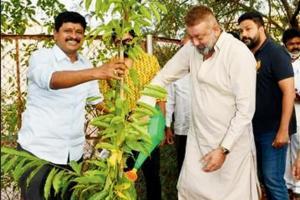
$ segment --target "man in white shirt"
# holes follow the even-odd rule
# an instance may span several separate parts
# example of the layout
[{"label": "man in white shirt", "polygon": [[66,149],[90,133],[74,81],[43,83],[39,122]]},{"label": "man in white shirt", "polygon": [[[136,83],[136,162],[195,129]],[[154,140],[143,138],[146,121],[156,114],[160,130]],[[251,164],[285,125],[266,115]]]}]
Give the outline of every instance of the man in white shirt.
[{"label": "man in white shirt", "polygon": [[[176,148],[177,156],[177,164],[178,172],[180,172],[184,158],[186,145],[187,134],[189,130],[191,113],[190,112],[191,107],[190,103],[191,99],[190,94],[190,75],[188,74],[182,78],[170,84],[167,89],[168,93],[166,105],[166,137],[169,144],[173,143],[173,139],[174,135],[171,126],[172,121],[174,121],[175,144]],[[174,115],[174,120],[172,119]]]},{"label": "man in white shirt", "polygon": [[[53,48],[47,49],[41,49],[33,53],[29,61],[28,76],[28,91],[26,107],[22,117],[22,126],[18,135],[18,149],[28,152],[40,158],[61,166],[67,169],[67,163],[72,160],[78,161],[82,159],[85,138],[84,133],[85,109],[86,99],[89,97],[99,97],[99,99],[91,103],[97,106],[104,99],[99,91],[97,79],[119,79],[124,73],[125,67],[124,63],[118,60],[114,62],[104,64],[100,67],[93,68],[90,62],[77,52],[82,46],[86,24],[84,17],[75,12],[70,12],[66,11],[58,15],[55,19],[54,39],[56,43]],[[43,190],[46,178],[53,166],[47,165],[38,171],[27,188],[26,185],[26,178],[30,172],[25,173],[21,178],[20,182],[21,190],[21,195],[24,200],[39,200],[44,199]],[[59,199],[59,195],[55,196],[51,193],[50,199]]]},{"label": "man in white shirt", "polygon": [[[190,72],[191,84],[191,126],[187,136],[186,153],[177,186],[179,200],[198,200],[207,199],[238,200],[244,199],[251,200],[259,200],[254,154],[252,150],[253,142],[251,123],[255,108],[255,88],[256,76],[255,67],[256,63],[254,57],[248,48],[239,40],[222,30],[212,11],[207,6],[199,5],[190,9],[185,18],[186,28],[191,42],[187,43],[173,56],[156,76],[151,84],[158,85],[164,87],[176,80],[181,78]],[[157,100],[144,95],[140,100],[154,106]]]},{"label": "man in white shirt", "polygon": [[[297,181],[292,175],[292,164],[299,162],[300,158],[300,30],[293,28],[287,30],[283,33],[282,40],[292,59],[292,64],[294,72],[294,76],[296,95],[295,104],[297,124],[297,133],[292,135],[291,134],[290,142],[288,145],[285,175],[286,184],[288,188],[295,196],[300,197],[300,180]],[[294,167],[297,167],[296,163]]]}]

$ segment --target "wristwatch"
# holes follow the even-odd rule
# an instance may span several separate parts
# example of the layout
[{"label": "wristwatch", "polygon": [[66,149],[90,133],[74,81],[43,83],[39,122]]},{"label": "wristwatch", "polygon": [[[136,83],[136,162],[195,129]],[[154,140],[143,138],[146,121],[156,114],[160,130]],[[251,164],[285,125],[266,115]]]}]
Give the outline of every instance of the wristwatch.
[{"label": "wristwatch", "polygon": [[224,155],[226,155],[230,153],[230,151],[224,147],[220,146],[221,149]]}]

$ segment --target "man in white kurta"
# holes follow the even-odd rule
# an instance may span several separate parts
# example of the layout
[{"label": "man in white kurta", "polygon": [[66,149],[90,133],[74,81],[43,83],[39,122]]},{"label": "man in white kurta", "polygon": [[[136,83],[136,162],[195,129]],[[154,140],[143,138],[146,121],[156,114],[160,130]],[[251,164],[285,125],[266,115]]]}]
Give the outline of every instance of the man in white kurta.
[{"label": "man in white kurta", "polygon": [[[178,182],[178,199],[183,200],[259,200],[255,159],[255,155],[253,151],[253,138],[251,121],[254,113],[255,105],[256,61],[252,54],[244,44],[229,34],[221,30],[218,23],[210,23],[216,21],[209,8],[202,6],[195,6],[187,15],[192,12],[196,18],[194,23],[189,24],[186,16],[187,31],[192,41],[181,48],[154,79],[151,83],[165,87],[171,82],[185,76],[190,70],[191,78],[191,126],[188,134],[185,158]],[[153,104],[150,98],[144,96],[143,100]]]},{"label": "man in white kurta", "polygon": [[290,142],[288,145],[287,158],[286,162],[285,177],[287,187],[296,195],[300,197],[300,180],[296,180],[292,173],[292,164],[297,160],[297,154],[300,155],[300,30],[293,28],[286,30],[283,34],[282,41],[284,44],[291,57],[294,74],[294,83],[296,92],[295,107],[296,111],[297,127],[297,133],[290,136]]}]

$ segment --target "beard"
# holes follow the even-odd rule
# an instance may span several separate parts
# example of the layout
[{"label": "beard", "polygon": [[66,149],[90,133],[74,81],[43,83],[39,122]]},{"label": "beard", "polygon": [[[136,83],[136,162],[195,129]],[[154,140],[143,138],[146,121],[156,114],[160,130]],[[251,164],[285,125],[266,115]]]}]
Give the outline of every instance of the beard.
[{"label": "beard", "polygon": [[260,41],[258,36],[254,38],[247,37],[243,37],[241,38],[242,42],[244,42],[249,49],[252,49],[259,45]]},{"label": "beard", "polygon": [[212,52],[215,44],[217,40],[217,39],[214,33],[212,33],[211,36],[211,38],[207,45],[201,46],[200,45],[196,46],[197,51],[204,56],[205,56]]},{"label": "beard", "polygon": [[300,56],[300,49],[296,50],[294,50],[289,52],[290,55],[293,61],[299,58]]},{"label": "beard", "polygon": [[207,55],[212,51],[213,47],[207,47],[209,46],[203,47],[196,46],[197,51],[201,54],[203,55]]}]

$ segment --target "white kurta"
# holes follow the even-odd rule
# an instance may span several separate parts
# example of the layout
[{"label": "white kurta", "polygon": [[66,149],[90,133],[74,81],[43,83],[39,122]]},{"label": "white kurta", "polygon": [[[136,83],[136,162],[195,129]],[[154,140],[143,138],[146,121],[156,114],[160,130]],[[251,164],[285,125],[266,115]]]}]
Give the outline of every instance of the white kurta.
[{"label": "white kurta", "polygon": [[[190,42],[182,48],[175,55],[155,78],[151,83],[163,86],[167,86],[170,82],[182,77],[190,70],[191,74],[191,94],[192,118],[188,135],[185,158],[178,182],[178,196],[180,200],[259,200],[258,185],[256,169],[253,137],[251,121],[255,110],[255,104],[256,62],[254,56],[244,44],[224,31],[220,36],[215,46],[215,51],[211,58],[204,61],[202,56]],[[217,171],[208,173],[203,171],[200,159],[207,153],[221,145],[230,150],[222,167]]]}]

